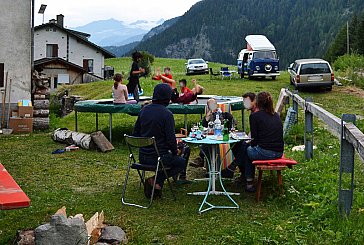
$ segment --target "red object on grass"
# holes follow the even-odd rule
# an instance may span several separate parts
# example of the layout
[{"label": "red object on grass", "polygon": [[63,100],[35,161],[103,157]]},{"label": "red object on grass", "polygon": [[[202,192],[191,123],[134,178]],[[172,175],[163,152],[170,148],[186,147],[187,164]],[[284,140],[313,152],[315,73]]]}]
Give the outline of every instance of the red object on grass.
[{"label": "red object on grass", "polygon": [[30,200],[27,196],[22,190],[19,186],[14,180],[1,163],[0,164],[0,210],[14,209],[21,208],[29,207],[30,205]]}]

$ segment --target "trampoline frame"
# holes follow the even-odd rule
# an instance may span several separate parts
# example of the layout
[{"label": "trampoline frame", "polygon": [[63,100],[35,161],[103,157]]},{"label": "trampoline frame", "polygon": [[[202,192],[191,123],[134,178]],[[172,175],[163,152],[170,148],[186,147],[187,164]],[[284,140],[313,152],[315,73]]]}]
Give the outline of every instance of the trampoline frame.
[{"label": "trampoline frame", "polygon": [[[113,120],[112,118],[114,113],[123,113],[128,114],[132,116],[136,116],[139,114],[133,112],[139,112],[141,108],[141,104],[130,104],[116,105],[112,104],[112,99],[102,100],[91,100],[81,101],[77,102],[74,106],[75,116],[75,131],[78,132],[78,113],[83,112],[95,112],[95,121],[96,131],[100,130],[99,129],[99,113],[105,114],[109,114],[109,141],[112,142],[112,132]],[[171,104],[167,107],[173,114],[184,115],[184,127],[187,128],[188,124],[188,114],[195,115],[200,114],[202,119],[202,115],[205,114],[205,108],[206,104]],[[198,96],[198,99],[203,99],[214,98],[218,100],[226,100],[226,102],[218,102],[218,104],[231,104],[231,110],[236,111],[241,110],[242,128],[244,132],[246,130],[243,100],[241,97],[233,96],[224,96],[208,95]],[[131,109],[128,107],[132,107],[135,111],[124,112],[123,109]],[[95,105],[100,105],[97,111],[94,109]],[[147,100],[152,98],[144,96],[143,99]],[[187,113],[185,112],[190,111]]]}]

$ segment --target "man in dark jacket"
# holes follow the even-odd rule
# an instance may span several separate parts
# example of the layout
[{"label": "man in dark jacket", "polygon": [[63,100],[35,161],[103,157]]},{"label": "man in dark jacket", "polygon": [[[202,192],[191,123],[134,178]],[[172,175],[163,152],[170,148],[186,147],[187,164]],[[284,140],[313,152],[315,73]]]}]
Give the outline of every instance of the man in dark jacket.
[{"label": "man in dark jacket", "polygon": [[[175,124],[173,114],[166,107],[169,103],[171,97],[172,91],[171,87],[167,84],[158,84],[154,89],[152,103],[144,107],[140,112],[134,128],[134,135],[141,137],[155,137],[158,150],[161,156],[161,159],[165,167],[168,167],[167,176],[161,171],[158,173],[155,187],[157,196],[160,195],[163,184],[167,177],[175,176],[181,172],[185,167],[185,159],[181,157],[177,156],[177,146],[175,134]],[[153,165],[157,164],[158,157],[153,147],[149,147],[147,148],[141,148],[139,152],[139,157],[141,164]],[[152,187],[154,183],[154,177],[148,178],[145,183],[145,195],[150,198]]]}]

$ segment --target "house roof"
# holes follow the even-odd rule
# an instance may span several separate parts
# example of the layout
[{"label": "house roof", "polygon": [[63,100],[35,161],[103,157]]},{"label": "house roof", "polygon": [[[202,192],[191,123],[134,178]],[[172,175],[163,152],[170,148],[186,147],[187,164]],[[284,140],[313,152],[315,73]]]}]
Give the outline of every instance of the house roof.
[{"label": "house roof", "polygon": [[48,27],[55,27],[69,34],[74,37],[78,40],[85,43],[85,44],[90,46],[98,50],[102,53],[104,54],[105,58],[115,58],[116,56],[110,52],[103,48],[87,40],[88,37],[90,37],[90,34],[85,33],[72,30],[65,28],[55,23],[47,23],[34,27],[35,32],[37,30],[39,30]]},{"label": "house roof", "polygon": [[39,59],[34,61],[34,66],[36,67],[44,65],[56,63],[57,64],[61,64],[65,66],[67,66],[75,70],[85,73],[87,73],[87,71],[82,67],[78,65],[71,62],[70,62],[58,57],[53,57],[55,58],[45,58]]}]

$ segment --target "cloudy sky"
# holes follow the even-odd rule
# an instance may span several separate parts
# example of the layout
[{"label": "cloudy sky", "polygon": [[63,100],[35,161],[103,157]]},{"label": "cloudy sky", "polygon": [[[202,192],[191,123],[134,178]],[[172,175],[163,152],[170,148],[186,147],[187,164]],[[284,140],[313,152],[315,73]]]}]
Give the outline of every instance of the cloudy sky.
[{"label": "cloudy sky", "polygon": [[47,6],[44,17],[46,22],[50,19],[55,18],[56,14],[61,14],[65,15],[65,26],[70,27],[74,27],[81,26],[96,20],[108,19],[112,18],[130,23],[137,20],[146,20],[155,21],[162,18],[166,20],[178,16],[182,15],[194,4],[201,0],[103,0],[99,1],[89,0],[35,0],[35,24],[37,25],[42,24],[42,14],[37,14],[41,4],[46,4]]}]

